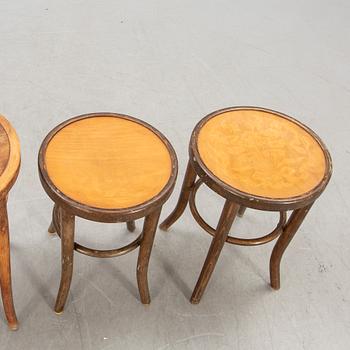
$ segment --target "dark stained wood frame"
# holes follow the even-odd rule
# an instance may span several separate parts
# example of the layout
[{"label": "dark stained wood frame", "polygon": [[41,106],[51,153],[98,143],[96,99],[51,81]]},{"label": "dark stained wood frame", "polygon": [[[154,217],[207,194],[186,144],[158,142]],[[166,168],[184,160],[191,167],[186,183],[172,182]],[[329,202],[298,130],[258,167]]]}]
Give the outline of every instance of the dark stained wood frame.
[{"label": "dark stained wood frame", "polygon": [[[137,268],[137,280],[142,304],[150,304],[150,298],[147,279],[148,264],[162,206],[170,196],[174,188],[178,169],[177,157],[172,146],[163,134],[147,123],[138,119],[122,114],[101,112],[81,115],[70,119],[55,127],[46,137],[41,145],[38,158],[39,176],[42,184],[46,192],[55,203],[53,211],[53,218],[49,228],[49,232],[56,232],[61,237],[62,255],[61,261],[62,265],[61,282],[55,306],[55,313],[62,313],[69,291],[73,270],[73,254],[74,250],[86,255],[102,258],[108,258],[123,255],[135,249],[140,246]],[[60,130],[69,124],[85,118],[107,117],[105,116],[126,119],[139,124],[147,128],[160,138],[167,148],[171,159],[171,174],[167,183],[161,191],[156,196],[141,204],[133,207],[118,209],[107,209],[92,207],[76,201],[62,193],[53,183],[48,175],[45,160],[46,149],[53,136]],[[129,231],[135,231],[135,224],[134,220],[145,217],[142,233],[138,238],[126,246],[117,249],[105,250],[92,249],[85,247],[74,241],[74,227],[75,215],[88,220],[107,223],[126,222]]]},{"label": "dark stained wood frame", "polygon": [[0,115],[0,123],[6,133],[10,147],[10,151],[8,161],[5,168],[0,177],[0,283],[2,299],[5,313],[9,328],[12,330],[18,330],[18,323],[15,311],[13,300],[11,276],[10,251],[9,223],[8,221],[7,204],[8,194],[17,179],[19,173],[21,160],[20,151],[20,146],[17,134],[11,125],[4,117]]},{"label": "dark stained wood frame", "polygon": [[[278,237],[270,259],[270,277],[272,289],[280,289],[280,263],[285,250],[297,231],[315,200],[319,197],[329,182],[332,172],[332,163],[330,155],[322,140],[309,128],[295,119],[277,111],[258,107],[240,106],[221,109],[208,115],[201,120],[193,130],[189,146],[189,160],[179,200],[174,210],[163,222],[159,227],[166,231],[182,215],[188,203],[195,219],[203,229],[214,237],[197,283],[191,297],[191,302],[195,304],[199,302],[203,294],[225,242],[241,245],[254,246],[266,243]],[[311,135],[319,144],[324,154],[326,166],[324,177],[316,187],[303,195],[280,199],[258,196],[243,192],[227,184],[214,175],[206,166],[200,156],[197,145],[198,137],[201,128],[212,118],[227,111],[252,110],[271,113],[279,117],[284,118],[298,125]],[[243,216],[247,207],[260,210],[280,212],[280,220],[274,231],[267,235],[258,238],[244,239],[229,236],[229,230],[236,216]],[[198,189],[203,183],[221,196],[225,198],[226,202],[216,229],[208,225],[199,214],[195,204],[195,196]],[[294,210],[286,223],[286,211]],[[195,181],[198,175],[199,180]]]}]

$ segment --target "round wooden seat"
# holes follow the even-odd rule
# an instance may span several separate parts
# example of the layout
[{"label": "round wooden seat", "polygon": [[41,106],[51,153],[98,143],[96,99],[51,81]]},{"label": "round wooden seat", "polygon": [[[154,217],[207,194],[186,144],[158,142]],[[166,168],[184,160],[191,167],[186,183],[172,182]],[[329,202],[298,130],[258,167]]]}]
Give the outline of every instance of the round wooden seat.
[{"label": "round wooden seat", "polygon": [[81,116],[71,119],[55,128],[44,141],[40,152],[39,163],[42,176],[52,192],[73,206],[87,207],[91,210],[106,210],[119,211],[150,204],[165,194],[174,183],[174,164],[175,154],[169,143],[157,130],[143,122],[131,117],[109,113],[99,113]]},{"label": "round wooden seat", "polygon": [[15,131],[4,117],[0,115],[0,196],[6,195],[8,191],[16,180],[19,171],[20,165],[20,147],[17,135]]},{"label": "round wooden seat", "polygon": [[205,165],[214,175],[229,185],[240,191],[259,196],[274,198],[286,198],[299,196],[314,189],[321,181],[325,174],[325,166],[326,162],[324,153],[319,143],[305,128],[291,120],[269,112],[254,110],[234,110],[219,114],[208,120],[201,128],[198,135],[198,148],[199,154]]},{"label": "round wooden seat", "polygon": [[8,323],[10,329],[16,330],[18,326],[13,302],[11,280],[10,255],[10,247],[7,208],[7,203],[8,193],[16,180],[20,169],[20,144],[16,133],[10,124],[4,117],[0,115],[0,284],[3,303],[5,313]]},{"label": "round wooden seat", "polygon": [[[248,107],[236,107],[215,112],[203,119],[196,127],[192,135],[191,144],[195,160],[200,169],[210,180],[235,196],[248,200],[250,204],[256,202],[259,209],[259,203],[284,204],[288,207],[290,203],[304,205],[307,197],[311,200],[321,193],[328,181],[331,169],[329,153],[322,142],[314,132],[298,121],[281,113],[260,108]],[[282,208],[272,206],[273,210]],[[292,204],[288,209],[294,209]],[[242,204],[250,206],[247,202]]]}]

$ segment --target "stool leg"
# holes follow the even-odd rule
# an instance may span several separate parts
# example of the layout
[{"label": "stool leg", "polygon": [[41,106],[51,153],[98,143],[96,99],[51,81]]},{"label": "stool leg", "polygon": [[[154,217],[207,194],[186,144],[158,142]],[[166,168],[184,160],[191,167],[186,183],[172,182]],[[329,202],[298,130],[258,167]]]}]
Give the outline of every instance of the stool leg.
[{"label": "stool leg", "polygon": [[130,232],[134,232],[136,227],[135,225],[135,221],[133,219],[132,221],[128,221],[127,224],[127,228]]},{"label": "stool leg", "polygon": [[57,207],[57,205],[55,204],[52,211],[52,219],[50,225],[48,229],[48,233],[54,234],[55,232],[56,234],[56,229],[54,224],[54,220],[55,210]]},{"label": "stool leg", "polygon": [[296,233],[299,228],[312,205],[312,204],[303,208],[294,210],[289,218],[287,223],[283,229],[282,233],[278,239],[273,249],[270,260],[270,279],[271,287],[276,290],[280,289],[280,263],[284,252]]},{"label": "stool leg", "polygon": [[195,288],[191,297],[191,303],[198,304],[204,292],[219,257],[221,251],[224,245],[230,229],[239,209],[239,205],[238,205],[231,201],[226,200],[223,210],[221,214],[219,222],[217,226],[215,236],[214,236],[205,261]]},{"label": "stool leg", "polygon": [[185,209],[188,203],[190,194],[191,191],[196,178],[196,172],[189,160],[187,167],[184,180],[181,191],[179,199],[175,208],[167,218],[161,223],[160,227],[162,230],[166,230],[181,216]]},{"label": "stool leg", "polygon": [[69,291],[72,278],[73,266],[74,240],[75,216],[67,212],[63,209],[59,208],[60,212],[60,216],[61,224],[60,223],[61,231],[61,278],[60,285],[54,309],[57,314],[59,314],[63,312],[64,307]]},{"label": "stool leg", "polygon": [[137,279],[138,285],[141,301],[144,304],[150,304],[150,296],[149,292],[147,275],[150,256],[159,219],[161,208],[159,208],[147,216],[145,218],[143,229],[143,236],[142,240],[140,244],[139,254],[137,264]]},{"label": "stool leg", "polygon": [[238,213],[239,218],[240,217],[244,217],[243,216],[246,210],[246,207],[244,206],[240,206]]},{"label": "stool leg", "polygon": [[10,254],[9,229],[8,224],[7,207],[6,198],[0,200],[0,283],[3,305],[9,328],[12,330],[16,330],[18,327],[18,325],[13,302],[11,279]]},{"label": "stool leg", "polygon": [[50,225],[48,229],[48,232],[52,234],[53,234],[57,231],[56,230],[52,221],[51,221]]}]

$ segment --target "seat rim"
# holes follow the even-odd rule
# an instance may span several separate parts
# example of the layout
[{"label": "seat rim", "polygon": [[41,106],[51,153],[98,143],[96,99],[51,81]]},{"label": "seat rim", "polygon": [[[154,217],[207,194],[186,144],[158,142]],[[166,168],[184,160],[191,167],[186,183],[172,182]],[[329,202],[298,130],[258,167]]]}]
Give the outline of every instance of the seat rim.
[{"label": "seat rim", "polygon": [[[46,192],[53,201],[74,214],[89,220],[104,222],[122,222],[130,220],[134,220],[145,216],[163,204],[170,196],[174,188],[177,176],[178,168],[177,156],[173,147],[165,136],[158,130],[146,122],[137,118],[124,114],[112,112],[95,112],[80,115],[70,118],[59,124],[50,131],[44,139],[40,147],[38,158],[39,177],[43,187]],[[113,117],[128,120],[139,124],[148,129],[152,132],[161,140],[168,150],[171,161],[171,170],[169,178],[166,184],[158,194],[144,202],[136,205],[124,208],[101,208],[88,205],[75,200],[61,192],[52,181],[47,172],[45,161],[45,155],[47,147],[54,135],[66,126],[77,121],[89,118],[95,118],[97,117]]]},{"label": "seat rim", "polygon": [[[192,133],[189,146],[189,150],[190,160],[197,173],[210,188],[227,199],[230,199],[244,206],[256,209],[276,211],[283,210],[290,210],[303,207],[311,203],[317,199],[326,187],[330,179],[332,172],[332,160],[329,152],[326,146],[318,135],[310,128],[296,119],[285,114],[274,110],[261,107],[251,106],[234,106],[217,110],[209,114],[200,120],[195,127]],[[211,119],[226,112],[240,110],[266,112],[288,120],[302,128],[305,131],[318,143],[324,155],[325,161],[325,170],[323,178],[315,187],[301,195],[283,198],[276,198],[256,195],[242,191],[230,185],[222,180],[211,171],[205,164],[200,155],[198,148],[198,136],[203,126]]]},{"label": "seat rim", "polygon": [[10,123],[4,116],[0,114],[0,123],[4,130],[7,136],[9,144],[9,154],[6,166],[0,176],[0,198],[7,194],[13,185],[17,178],[19,172],[21,161],[20,144],[19,139],[15,130]]}]

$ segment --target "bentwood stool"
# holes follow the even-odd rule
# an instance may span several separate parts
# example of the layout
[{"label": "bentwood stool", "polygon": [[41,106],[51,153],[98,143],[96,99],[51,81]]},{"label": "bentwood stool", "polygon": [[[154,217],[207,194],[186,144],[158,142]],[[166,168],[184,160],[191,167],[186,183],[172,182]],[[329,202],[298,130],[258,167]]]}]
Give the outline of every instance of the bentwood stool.
[{"label": "bentwood stool", "polygon": [[[225,242],[247,246],[255,246],[269,242],[278,237],[270,259],[270,280],[272,288],[280,289],[280,263],[283,254],[315,200],[325,188],[330,178],[332,169],[330,156],[325,146],[317,135],[307,127],[296,120],[284,114],[267,109],[252,107],[235,107],[220,110],[210,114],[199,122],[192,133],[189,149],[189,161],[180,197],[175,209],[160,227],[166,230],[181,216],[188,202],[193,216],[200,226],[214,237],[200,275],[191,298],[191,303],[199,303],[212,273]],[[233,237],[228,234],[236,215],[242,216],[246,207],[261,210],[280,212],[280,219],[275,229],[265,236],[249,239]],[[208,225],[199,214],[195,204],[195,196],[198,189],[203,183],[226,199],[224,207],[216,229]],[[287,219],[287,210],[294,210]]]},{"label": "bentwood stool", "polygon": [[[157,130],[143,121],[124,115],[112,113],[95,113],[83,115],[67,120],[52,130],[43,141],[39,154],[39,174],[44,189],[54,202],[53,218],[49,231],[56,232],[61,238],[62,256],[61,260],[62,268],[60,286],[55,306],[56,313],[63,312],[70,286],[73,269],[73,250],[86,255],[103,258],[116,257],[127,253],[140,246],[137,264],[137,280],[142,304],[150,303],[147,275],[149,259],[162,206],[172,192],[177,174],[177,160],[174,150],[166,138]],[[75,216],[94,221],[112,223],[125,221],[130,232],[135,229],[134,220],[145,217],[142,232],[138,238],[131,243],[121,248],[108,250],[91,249],[74,242],[74,230]]]},{"label": "bentwood stool", "polygon": [[9,230],[7,210],[7,200],[9,191],[17,179],[20,167],[20,145],[15,131],[4,117],[0,115],[0,283],[3,305],[9,328],[13,330],[16,330],[18,326],[13,302],[11,282],[10,253]]}]

